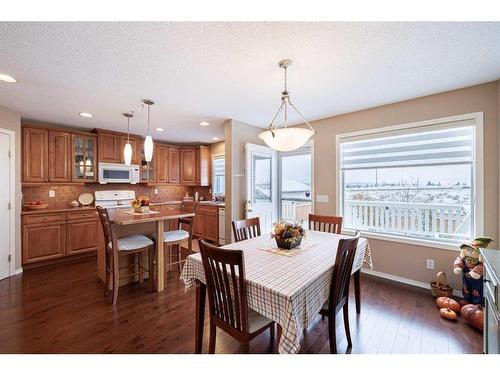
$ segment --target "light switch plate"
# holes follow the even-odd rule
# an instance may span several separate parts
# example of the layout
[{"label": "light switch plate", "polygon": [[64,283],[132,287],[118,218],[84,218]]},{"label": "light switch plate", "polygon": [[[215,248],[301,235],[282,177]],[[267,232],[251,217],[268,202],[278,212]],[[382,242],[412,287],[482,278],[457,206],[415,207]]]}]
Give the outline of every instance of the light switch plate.
[{"label": "light switch plate", "polygon": [[316,202],[323,203],[328,203],[329,201],[329,196],[327,195],[318,195],[320,194],[316,195]]},{"label": "light switch plate", "polygon": [[426,268],[432,270],[434,270],[434,260],[432,259],[427,259],[426,262]]},{"label": "light switch plate", "polygon": [[158,193],[158,188],[155,188],[154,190],[154,194],[157,195]]},{"label": "light switch plate", "polygon": [[50,198],[54,198],[55,196],[55,191],[53,190],[49,190],[49,196]]}]

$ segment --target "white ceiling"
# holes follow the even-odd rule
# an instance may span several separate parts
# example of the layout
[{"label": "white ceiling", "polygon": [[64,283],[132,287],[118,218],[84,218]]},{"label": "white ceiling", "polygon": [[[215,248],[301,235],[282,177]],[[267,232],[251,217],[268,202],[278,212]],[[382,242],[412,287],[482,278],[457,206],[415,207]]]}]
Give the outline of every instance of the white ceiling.
[{"label": "white ceiling", "polygon": [[[231,118],[258,126],[267,126],[279,104],[282,87],[282,70],[276,65],[284,56],[293,59],[295,63],[289,71],[289,90],[295,103],[307,119],[316,119],[494,80],[500,78],[500,23],[290,23],[176,23],[0,23],[0,73],[11,74],[20,81],[16,84],[0,83],[0,105],[19,111],[23,118],[90,128],[97,127],[124,131],[125,123],[122,112],[136,110],[136,116],[131,126],[134,133],[146,135],[145,115],[140,105],[141,98],[151,98],[157,102],[152,108],[152,127],[164,127],[166,132],[154,134],[155,138],[179,142],[210,142],[213,136],[224,137],[222,122]],[[77,115],[82,111],[92,112],[96,117],[88,120]],[[209,121],[211,126],[204,128],[197,124],[201,121]]]}]

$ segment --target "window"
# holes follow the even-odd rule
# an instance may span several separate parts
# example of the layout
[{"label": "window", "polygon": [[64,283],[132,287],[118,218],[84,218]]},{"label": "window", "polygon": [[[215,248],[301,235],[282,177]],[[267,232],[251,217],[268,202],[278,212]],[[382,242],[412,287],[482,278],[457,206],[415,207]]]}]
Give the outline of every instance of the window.
[{"label": "window", "polygon": [[423,126],[400,127],[396,130],[386,130],[377,133],[340,136],[338,149],[340,165],[339,186],[341,213],[344,218],[343,226],[347,229],[359,229],[368,232],[453,243],[473,238],[477,228],[474,197],[475,192],[476,170],[476,120],[464,120]]},{"label": "window", "polygon": [[212,190],[214,195],[224,195],[225,191],[225,159],[224,155],[214,155],[212,162],[213,177]]},{"label": "window", "polygon": [[312,168],[311,147],[307,146],[291,152],[283,152],[279,153],[280,166],[279,170],[280,186],[280,207],[281,211],[279,216],[284,219],[292,221],[308,221],[308,216],[312,211]]}]

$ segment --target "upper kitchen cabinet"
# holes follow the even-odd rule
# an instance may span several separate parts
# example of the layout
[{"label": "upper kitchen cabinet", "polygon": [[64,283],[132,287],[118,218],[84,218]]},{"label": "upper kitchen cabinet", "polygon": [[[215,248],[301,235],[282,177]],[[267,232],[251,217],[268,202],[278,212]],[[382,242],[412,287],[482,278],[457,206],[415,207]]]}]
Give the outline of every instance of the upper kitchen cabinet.
[{"label": "upper kitchen cabinet", "polygon": [[180,148],[180,164],[181,184],[196,184],[196,148],[186,148]]},{"label": "upper kitchen cabinet", "polygon": [[157,147],[155,143],[154,146],[153,159],[149,162],[146,161],[144,151],[144,145],[143,141],[140,145],[141,155],[141,160],[139,164],[140,172],[140,178],[141,182],[156,182],[156,174],[155,168],[157,156]]},{"label": "upper kitchen cabinet", "polygon": [[179,148],[173,147],[168,147],[168,168],[169,182],[175,184],[179,184],[180,182],[180,153]]},{"label": "upper kitchen cabinet", "polygon": [[[142,145],[141,147],[142,140],[134,136],[130,136],[129,141],[131,145],[132,149],[132,155],[131,164],[136,165],[141,165],[141,153]],[[126,135],[120,136],[119,156],[120,154],[119,163],[125,163],[124,158],[123,151],[128,139]]]},{"label": "upper kitchen cabinet", "polygon": [[210,151],[207,146],[199,146],[197,147],[184,147],[180,149],[180,168],[181,184],[207,186],[209,185]]},{"label": "upper kitchen cabinet", "polygon": [[164,145],[158,145],[155,150],[156,150],[156,164],[157,178],[157,182],[169,182],[169,168],[168,147]]},{"label": "upper kitchen cabinet", "polygon": [[116,133],[104,131],[97,129],[98,147],[98,162],[119,163],[122,158],[120,145],[121,143],[120,135]]},{"label": "upper kitchen cabinet", "polygon": [[48,130],[40,128],[23,127],[23,142],[22,146],[23,160],[23,182],[32,183],[48,182],[49,173],[48,172],[48,138],[49,134]]},{"label": "upper kitchen cabinet", "polygon": [[210,151],[209,147],[205,146],[199,146],[197,149],[196,159],[197,167],[197,177],[196,181],[198,185],[203,186],[210,186],[210,176],[211,158]]},{"label": "upper kitchen cabinet", "polygon": [[96,182],[96,149],[97,139],[95,135],[72,134],[72,180],[75,182]]},{"label": "upper kitchen cabinet", "polygon": [[53,130],[49,130],[48,134],[49,176],[49,182],[71,182],[72,179],[71,174],[71,133],[63,132]]}]

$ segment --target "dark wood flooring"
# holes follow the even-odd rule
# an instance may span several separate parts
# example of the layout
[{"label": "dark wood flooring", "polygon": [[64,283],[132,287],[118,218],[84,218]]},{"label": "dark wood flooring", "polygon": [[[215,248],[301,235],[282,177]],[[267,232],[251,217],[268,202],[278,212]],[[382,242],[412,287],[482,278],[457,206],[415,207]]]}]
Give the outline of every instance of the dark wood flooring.
[{"label": "dark wood flooring", "polygon": [[[185,293],[183,281],[178,280],[178,274],[173,274],[168,278],[165,292],[159,294],[146,292],[146,285],[131,285],[120,289],[118,304],[116,308],[105,302],[102,286],[96,275],[96,262],[92,259],[76,263],[26,271],[20,275],[0,281],[0,353],[194,353],[194,291]],[[368,276],[362,274],[362,310],[360,316],[356,316],[352,292],[350,310],[353,344],[352,353],[482,353],[482,334],[468,326],[461,320],[455,323],[442,320],[428,291]],[[305,333],[302,345],[302,353],[329,353],[327,322],[318,317]],[[237,353],[242,349],[237,342],[223,332],[218,332],[216,353]],[[254,353],[266,353],[272,349],[266,332],[251,342],[250,351]],[[339,352],[345,352],[347,347],[342,320],[339,313],[338,342]],[[203,351],[207,352],[208,340],[208,331],[206,326]]]}]

